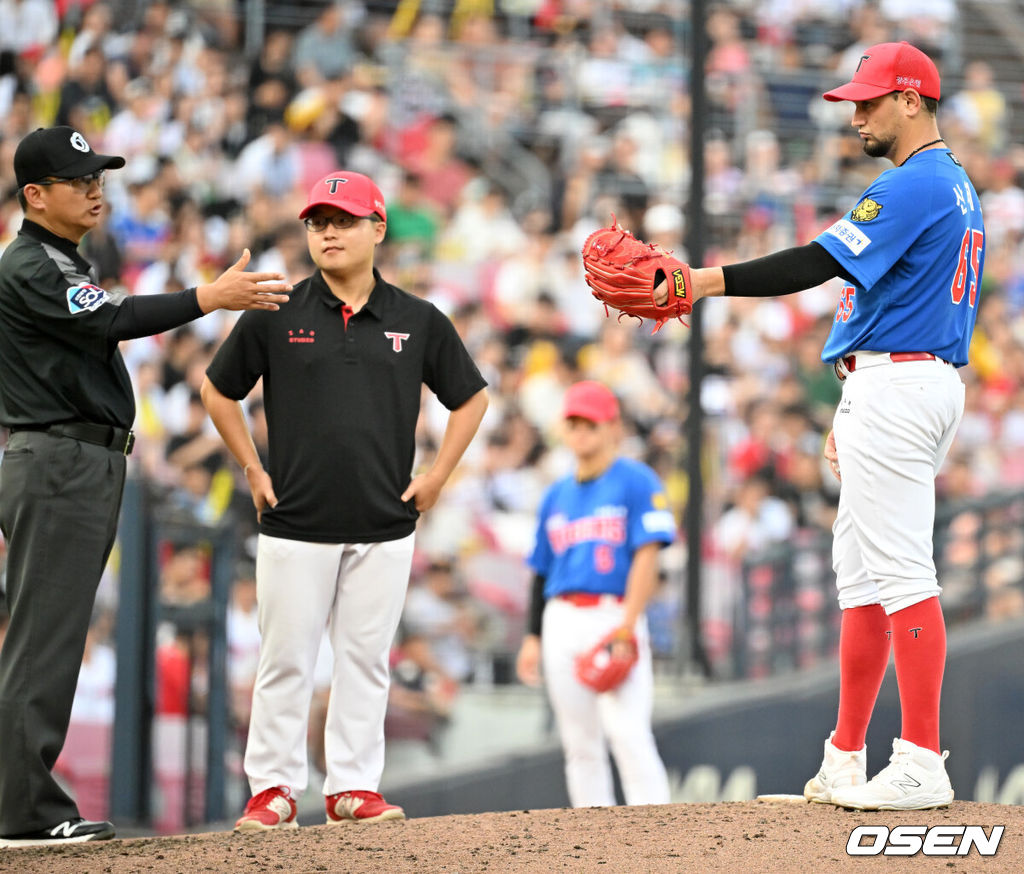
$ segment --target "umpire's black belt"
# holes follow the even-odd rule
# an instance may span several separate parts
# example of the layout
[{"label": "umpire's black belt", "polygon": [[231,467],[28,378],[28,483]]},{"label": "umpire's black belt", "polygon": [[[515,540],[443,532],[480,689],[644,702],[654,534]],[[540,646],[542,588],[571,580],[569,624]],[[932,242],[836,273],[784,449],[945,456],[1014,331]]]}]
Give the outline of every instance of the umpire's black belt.
[{"label": "umpire's black belt", "polygon": [[113,426],[82,422],[67,422],[49,425],[20,425],[11,427],[9,432],[26,431],[41,431],[52,435],[70,438],[105,447],[123,454],[127,456],[131,454],[135,440],[134,431]]}]

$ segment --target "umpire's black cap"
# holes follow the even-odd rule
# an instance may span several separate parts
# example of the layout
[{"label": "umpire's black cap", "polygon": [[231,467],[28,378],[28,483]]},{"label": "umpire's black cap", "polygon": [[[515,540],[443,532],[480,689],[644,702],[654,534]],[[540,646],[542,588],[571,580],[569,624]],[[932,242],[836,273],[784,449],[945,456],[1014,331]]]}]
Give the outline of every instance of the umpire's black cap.
[{"label": "umpire's black cap", "polygon": [[85,176],[103,169],[116,169],[126,166],[124,157],[99,154],[94,152],[82,134],[70,126],[58,126],[50,128],[40,128],[25,136],[18,145],[13,158],[17,184],[19,188],[51,176],[69,178]]}]

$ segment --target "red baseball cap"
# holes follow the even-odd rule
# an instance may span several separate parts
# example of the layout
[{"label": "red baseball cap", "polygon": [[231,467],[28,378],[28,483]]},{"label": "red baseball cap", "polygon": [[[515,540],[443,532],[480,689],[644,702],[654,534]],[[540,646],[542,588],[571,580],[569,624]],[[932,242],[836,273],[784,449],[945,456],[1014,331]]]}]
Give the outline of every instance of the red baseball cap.
[{"label": "red baseball cap", "polygon": [[598,423],[616,420],[619,416],[619,405],[615,396],[609,388],[602,383],[588,380],[575,383],[565,393],[563,414],[564,418],[577,417]]},{"label": "red baseball cap", "polygon": [[376,213],[386,222],[386,210],[383,196],[375,183],[365,175],[348,171],[335,171],[324,177],[314,184],[310,190],[307,205],[299,215],[300,220],[306,218],[311,211],[319,205],[333,206],[357,216],[366,216]]},{"label": "red baseball cap", "polygon": [[850,82],[823,94],[825,100],[836,102],[845,100],[854,101],[869,100],[892,92],[913,89],[923,96],[939,99],[941,95],[940,77],[936,66],[926,54],[905,41],[896,43],[881,43],[866,49]]}]

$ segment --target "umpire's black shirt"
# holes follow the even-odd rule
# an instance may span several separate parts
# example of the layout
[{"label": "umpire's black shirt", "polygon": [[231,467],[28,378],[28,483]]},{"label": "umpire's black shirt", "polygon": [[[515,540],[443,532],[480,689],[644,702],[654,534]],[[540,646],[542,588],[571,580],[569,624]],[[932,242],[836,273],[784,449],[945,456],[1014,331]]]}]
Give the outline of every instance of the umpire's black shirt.
[{"label": "umpire's black shirt", "polygon": [[319,272],[295,285],[288,306],[278,311],[245,311],[206,371],[211,382],[223,395],[238,400],[245,398],[262,376],[269,435],[269,470],[278,504],[262,512],[260,531],[267,535],[302,541],[333,543],[380,542],[404,537],[414,530],[418,514],[412,500],[404,504],[400,498],[409,482],[415,453],[415,430],[420,408],[421,386],[426,384],[449,411],[459,407],[487,385],[448,318],[433,305],[385,282],[375,270],[376,284],[365,306],[354,316],[329,289]]},{"label": "umpire's black shirt", "polygon": [[26,219],[19,233],[0,258],[0,424],[7,426],[49,424],[74,420],[131,428],[135,413],[135,403],[129,376],[115,340],[109,338],[108,328],[118,306],[103,306],[125,296],[96,287],[91,264],[80,255],[75,244]]}]

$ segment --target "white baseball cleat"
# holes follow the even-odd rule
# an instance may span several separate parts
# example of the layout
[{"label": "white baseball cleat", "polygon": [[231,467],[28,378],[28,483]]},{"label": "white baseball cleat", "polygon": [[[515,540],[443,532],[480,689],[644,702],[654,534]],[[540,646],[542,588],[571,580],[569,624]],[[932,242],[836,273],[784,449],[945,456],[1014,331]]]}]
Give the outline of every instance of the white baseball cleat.
[{"label": "white baseball cleat", "polygon": [[834,730],[825,742],[823,761],[818,773],[805,784],[803,796],[808,802],[825,803],[833,803],[833,793],[836,789],[862,786],[866,781],[866,746],[858,751],[844,751],[835,747],[831,742]]},{"label": "white baseball cleat", "polygon": [[947,806],[953,801],[954,795],[944,764],[948,751],[940,754],[897,737],[893,742],[893,753],[890,759],[890,764],[864,785],[838,789],[833,792],[832,802],[838,806],[860,810],[921,810]]}]

